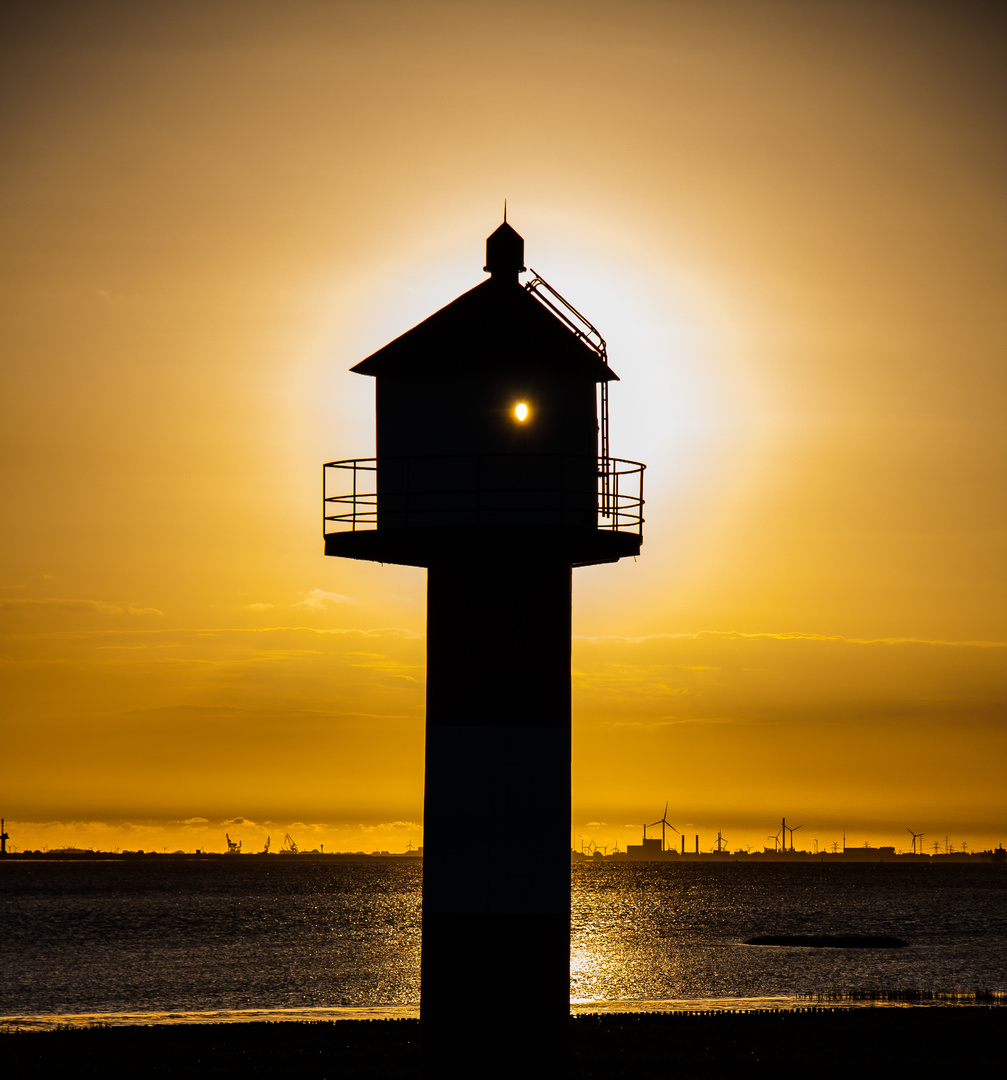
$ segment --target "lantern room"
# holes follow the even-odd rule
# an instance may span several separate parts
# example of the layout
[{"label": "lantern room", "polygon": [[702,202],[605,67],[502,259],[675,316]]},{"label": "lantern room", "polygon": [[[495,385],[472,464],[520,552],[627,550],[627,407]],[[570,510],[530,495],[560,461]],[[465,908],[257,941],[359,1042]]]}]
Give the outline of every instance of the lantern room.
[{"label": "lantern room", "polygon": [[642,522],[642,465],[611,459],[608,446],[608,384],[618,378],[608,365],[605,343],[594,327],[536,273],[524,284],[524,240],[506,221],[487,239],[485,270],[490,277],[352,368],[353,372],[375,378],[376,457],[327,464],[325,499],[326,554],[428,566],[462,546],[541,545],[570,553],[571,565],[613,560],[639,551]]}]

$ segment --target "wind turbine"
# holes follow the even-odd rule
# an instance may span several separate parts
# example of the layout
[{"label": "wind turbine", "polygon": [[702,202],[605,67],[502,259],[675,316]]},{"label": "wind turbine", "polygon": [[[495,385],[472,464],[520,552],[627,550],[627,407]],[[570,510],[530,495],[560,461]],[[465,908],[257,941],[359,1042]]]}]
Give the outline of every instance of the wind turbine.
[{"label": "wind turbine", "polygon": [[[803,824],[793,828],[787,828],[790,833],[790,851],[793,852],[794,851],[793,840],[793,832],[798,830],[803,827]],[[786,850],[786,836],[784,836],[784,847]]]},{"label": "wind turbine", "polygon": [[778,833],[774,835],[770,835],[766,838],[774,840],[774,852],[778,852],[779,850],[780,834]]},{"label": "wind turbine", "polygon": [[920,840],[920,852],[922,855],[922,837],[926,835],[925,833],[916,833],[911,829],[907,827],[907,831],[909,831],[912,837],[912,852],[916,854],[916,844],[917,840]]},{"label": "wind turbine", "polygon": [[667,802],[662,818],[648,826],[645,826],[645,838],[646,836],[646,827],[655,827],[658,823],[662,825],[662,854],[665,850],[665,838],[666,834],[665,830],[666,826],[671,827],[673,831],[678,832],[676,828],[668,822],[666,816],[669,803]]}]

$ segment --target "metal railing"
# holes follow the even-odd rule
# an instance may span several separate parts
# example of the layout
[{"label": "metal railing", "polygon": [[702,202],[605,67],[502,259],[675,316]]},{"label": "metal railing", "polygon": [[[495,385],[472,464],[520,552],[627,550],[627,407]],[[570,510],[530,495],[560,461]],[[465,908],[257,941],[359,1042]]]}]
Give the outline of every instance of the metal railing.
[{"label": "metal railing", "polygon": [[643,464],[614,458],[587,458],[573,455],[510,454],[504,455],[455,455],[351,459],[326,463],[323,467],[323,533],[394,528],[515,525],[570,526],[643,534]]}]

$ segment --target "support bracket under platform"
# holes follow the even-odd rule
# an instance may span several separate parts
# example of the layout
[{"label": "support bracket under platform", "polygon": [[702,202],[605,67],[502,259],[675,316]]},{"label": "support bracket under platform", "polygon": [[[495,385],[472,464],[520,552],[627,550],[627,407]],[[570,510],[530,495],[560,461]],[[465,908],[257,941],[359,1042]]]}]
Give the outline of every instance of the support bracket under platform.
[{"label": "support bracket under platform", "polygon": [[493,528],[456,526],[406,529],[377,529],[329,533],[325,537],[325,555],[395,564],[425,567],[464,558],[479,558],[552,557],[576,567],[616,562],[620,559],[639,555],[643,538],[637,533],[591,528],[536,526],[498,526]]}]

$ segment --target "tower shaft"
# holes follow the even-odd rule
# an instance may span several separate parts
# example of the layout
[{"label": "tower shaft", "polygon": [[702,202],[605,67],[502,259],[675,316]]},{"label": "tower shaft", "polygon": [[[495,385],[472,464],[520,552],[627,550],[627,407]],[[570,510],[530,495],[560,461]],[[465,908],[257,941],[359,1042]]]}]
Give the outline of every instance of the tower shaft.
[{"label": "tower shaft", "polygon": [[517,554],[501,558],[470,559],[431,566],[428,580],[427,694],[421,1014],[429,1053],[441,1064],[457,1061],[459,1075],[474,1075],[467,1048],[482,1046],[511,1058],[502,1074],[545,1046],[561,1055],[569,1020],[570,857],[569,849],[571,721],[570,695],[571,565],[560,558]]}]

